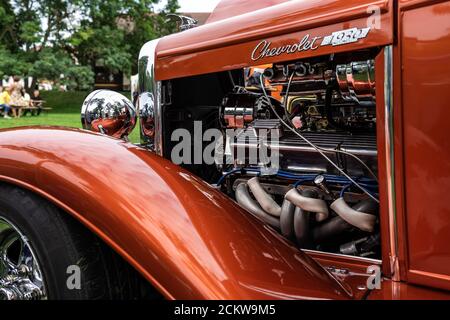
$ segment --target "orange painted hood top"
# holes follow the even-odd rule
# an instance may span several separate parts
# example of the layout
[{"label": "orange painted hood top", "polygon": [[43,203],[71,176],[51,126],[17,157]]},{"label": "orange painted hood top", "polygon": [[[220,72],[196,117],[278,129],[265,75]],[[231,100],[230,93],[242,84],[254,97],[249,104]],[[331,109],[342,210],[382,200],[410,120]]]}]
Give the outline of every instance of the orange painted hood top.
[{"label": "orange painted hood top", "polygon": [[[236,1],[221,2],[207,24],[190,30],[165,37],[160,40],[157,49],[156,80],[164,80],[214,72],[238,69],[254,65],[277,62],[371,47],[392,43],[392,2],[385,0],[319,0],[297,1],[262,1],[260,5],[253,5],[247,6],[248,0],[237,6],[229,14],[236,13],[229,18],[223,11]],[[375,7],[380,14],[380,26],[371,30],[366,38],[350,45],[338,46],[324,46],[314,50],[300,50],[294,54],[283,54],[273,57],[266,57],[257,61],[252,60],[252,53],[261,41],[267,41],[274,47],[280,47],[300,42],[307,34],[310,40],[315,38],[321,40],[334,32],[354,28],[367,28]],[[237,15],[237,11],[244,13]],[[260,9],[255,11],[247,10]]]}]

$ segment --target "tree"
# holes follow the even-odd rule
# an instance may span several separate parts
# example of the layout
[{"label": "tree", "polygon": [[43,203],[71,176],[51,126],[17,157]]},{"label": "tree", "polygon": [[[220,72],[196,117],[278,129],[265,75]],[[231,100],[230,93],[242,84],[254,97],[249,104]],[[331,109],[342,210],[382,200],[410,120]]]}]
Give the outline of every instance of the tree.
[{"label": "tree", "polygon": [[16,42],[17,38],[15,33],[14,22],[15,17],[14,12],[11,6],[7,0],[0,0],[0,45],[3,45],[6,49],[10,50],[16,48]]},{"label": "tree", "polygon": [[89,84],[93,82],[93,67],[100,62],[109,72],[116,73],[120,71],[125,73],[136,72],[137,66],[137,56],[142,45],[150,40],[175,31],[174,23],[165,24],[165,14],[174,12],[179,8],[177,0],[169,0],[163,11],[158,15],[154,14],[154,6],[161,0],[0,0],[0,76],[9,75],[32,76],[36,78],[43,78],[61,83],[66,82],[74,86]]},{"label": "tree", "polygon": [[2,45],[0,45],[0,79],[2,79],[8,75],[16,75],[25,74],[31,65],[23,61],[24,60],[18,57],[21,55],[12,53],[9,49]]},{"label": "tree", "polygon": [[58,51],[52,48],[48,48],[39,52],[38,59],[34,62],[29,70],[29,75],[34,78],[51,79],[57,84],[67,85],[69,89],[87,90],[92,86],[94,75],[90,67],[78,65],[74,65],[72,60],[67,53],[61,50]]},{"label": "tree", "polygon": [[[44,63],[39,60],[43,57],[48,57],[52,54],[60,56],[59,48],[64,41],[64,34],[69,31],[67,22],[76,9],[73,5],[77,1],[63,0],[0,0],[1,7],[0,13],[6,20],[1,19],[2,22],[0,36],[0,44],[2,44],[0,71],[3,75],[36,76],[38,66]],[[29,87],[34,86],[35,82],[33,82]],[[45,55],[40,54],[45,50]],[[50,80],[56,80],[52,78],[47,78]],[[55,57],[54,61],[59,60]]]},{"label": "tree", "polygon": [[73,35],[70,40],[74,53],[83,64],[93,66],[98,60],[102,60],[103,65],[112,72],[122,71],[129,72],[137,72],[137,56],[142,45],[149,40],[171,33],[176,29],[173,23],[165,25],[166,13],[173,13],[179,8],[177,0],[169,0],[163,11],[158,16],[153,13],[153,7],[160,0],[144,0],[134,1],[112,0],[88,0],[82,4],[84,18],[80,22],[80,27]]}]

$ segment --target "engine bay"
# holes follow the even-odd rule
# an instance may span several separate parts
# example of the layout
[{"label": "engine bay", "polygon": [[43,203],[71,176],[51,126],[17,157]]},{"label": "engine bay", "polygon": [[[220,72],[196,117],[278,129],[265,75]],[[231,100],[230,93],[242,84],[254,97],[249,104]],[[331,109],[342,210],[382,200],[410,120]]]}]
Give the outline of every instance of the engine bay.
[{"label": "engine bay", "polygon": [[[165,82],[162,89],[164,98],[164,128],[170,132],[179,127],[194,132],[193,122],[200,121],[204,129],[215,129],[223,133],[215,142],[214,154],[215,164],[182,163],[186,168],[219,188],[252,214],[258,217],[300,248],[346,255],[381,259],[378,188],[378,159],[376,126],[375,49],[358,53],[324,56],[298,61],[292,61]],[[165,156],[169,157],[175,146],[175,141],[164,138]],[[204,142],[202,151],[207,150]],[[202,92],[202,98],[196,98]]]}]

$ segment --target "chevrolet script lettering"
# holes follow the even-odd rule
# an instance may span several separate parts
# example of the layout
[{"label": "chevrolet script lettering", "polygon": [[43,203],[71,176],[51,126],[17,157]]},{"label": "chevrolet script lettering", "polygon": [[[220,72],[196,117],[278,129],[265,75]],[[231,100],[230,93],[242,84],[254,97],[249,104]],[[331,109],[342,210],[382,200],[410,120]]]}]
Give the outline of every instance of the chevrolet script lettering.
[{"label": "chevrolet script lettering", "polygon": [[251,58],[254,62],[265,58],[279,56],[283,54],[293,54],[297,52],[308,51],[313,51],[323,46],[335,46],[344,45],[357,42],[361,39],[363,39],[367,37],[371,29],[370,27],[362,29],[355,28],[334,32],[333,34],[323,37],[313,37],[309,34],[305,35],[298,43],[290,44],[283,46],[273,47],[271,42],[266,40],[261,41],[255,48],[252,53]]}]

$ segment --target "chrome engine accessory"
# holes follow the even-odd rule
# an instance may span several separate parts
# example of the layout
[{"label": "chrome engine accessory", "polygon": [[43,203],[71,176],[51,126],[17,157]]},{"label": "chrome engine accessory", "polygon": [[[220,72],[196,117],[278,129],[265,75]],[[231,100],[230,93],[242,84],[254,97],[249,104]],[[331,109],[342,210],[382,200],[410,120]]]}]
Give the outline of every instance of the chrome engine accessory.
[{"label": "chrome engine accessory", "polygon": [[332,71],[332,66],[328,63],[324,61],[318,62],[300,62],[284,64],[277,64],[272,67],[267,69],[263,74],[272,86],[285,85],[292,74],[292,83],[293,89],[292,93],[296,94],[300,92],[307,93],[316,93],[326,88],[327,82],[331,80],[333,72]]},{"label": "chrome engine accessory", "polygon": [[[317,157],[317,153],[315,149],[297,136],[291,132],[283,132],[277,141],[269,140],[270,147],[278,150],[282,156],[280,159],[280,168],[297,173],[334,174],[339,174],[335,168],[331,167],[327,160],[321,157]],[[338,152],[343,151],[349,152],[357,156],[367,164],[371,171],[377,172],[377,153],[376,138],[369,135],[364,135],[354,136],[341,133],[332,132],[325,134],[310,132],[304,132],[303,135],[310,141],[324,150],[328,150],[325,153],[331,157],[339,157]],[[264,121],[256,121],[249,126],[248,129],[237,134],[230,142],[229,148],[236,151],[239,147],[245,149],[247,154],[254,150],[259,148],[259,142],[257,134],[258,128],[262,128],[264,122],[267,128],[280,128],[280,123],[275,120],[266,120]],[[341,161],[341,165],[346,167],[347,172],[353,176],[371,176],[368,170],[362,166],[354,158],[347,157],[347,159]]]},{"label": "chrome engine accessory", "polygon": [[354,61],[347,63],[335,63],[331,60],[327,61],[303,62],[276,65],[265,70],[263,74],[272,86],[282,85],[286,84],[290,75],[293,74],[292,85],[292,93],[296,95],[300,93],[313,94],[324,92],[329,84],[335,80],[337,83],[337,89],[342,99],[347,102],[354,102],[358,103],[371,102],[375,102],[375,63],[373,59],[361,61]]},{"label": "chrome engine accessory", "polygon": [[326,178],[322,175],[318,175],[314,180],[314,184],[316,185],[329,196],[332,198],[333,198],[333,194],[330,191],[326,183]]},{"label": "chrome engine accessory", "polygon": [[[234,128],[239,129],[244,128],[254,121],[259,120],[269,119],[273,118],[270,107],[265,99],[261,99],[261,95],[251,92],[239,87],[236,87],[233,93],[228,94],[222,101],[221,114],[221,118],[224,128]],[[279,110],[282,110],[281,105],[275,99],[271,99],[271,103],[275,104]]]},{"label": "chrome engine accessory", "polygon": [[345,101],[354,101],[358,103],[362,101],[370,101],[375,100],[375,69],[373,60],[367,60],[369,61],[353,62],[346,64],[338,65],[336,68],[337,79],[342,97]]},{"label": "chrome engine accessory", "polygon": [[244,128],[246,123],[247,124],[253,121],[255,117],[254,116],[254,109],[252,108],[234,107],[228,107],[224,109],[224,119],[227,124],[227,127],[232,128]]}]

